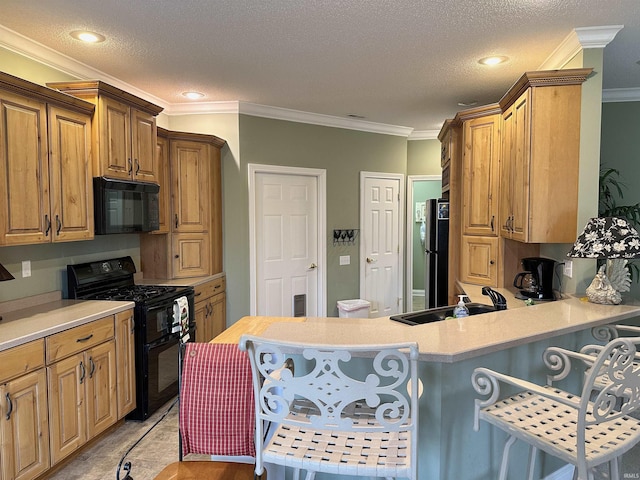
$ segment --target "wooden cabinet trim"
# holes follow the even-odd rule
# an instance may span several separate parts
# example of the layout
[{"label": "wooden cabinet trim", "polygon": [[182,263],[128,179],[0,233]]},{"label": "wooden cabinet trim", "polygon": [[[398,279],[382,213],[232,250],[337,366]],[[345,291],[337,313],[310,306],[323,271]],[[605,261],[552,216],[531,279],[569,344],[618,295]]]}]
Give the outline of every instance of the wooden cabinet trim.
[{"label": "wooden cabinet trim", "polygon": [[49,88],[77,96],[105,95],[120,101],[124,100],[127,103],[156,117],[163,109],[163,108],[125,91],[99,80],[88,80],[86,81],[58,82],[46,83]]},{"label": "wooden cabinet trim", "polygon": [[530,87],[554,86],[563,85],[578,85],[583,83],[591,74],[594,68],[579,68],[575,69],[553,70],[525,72],[498,102],[498,103],[503,112],[514,102]]}]

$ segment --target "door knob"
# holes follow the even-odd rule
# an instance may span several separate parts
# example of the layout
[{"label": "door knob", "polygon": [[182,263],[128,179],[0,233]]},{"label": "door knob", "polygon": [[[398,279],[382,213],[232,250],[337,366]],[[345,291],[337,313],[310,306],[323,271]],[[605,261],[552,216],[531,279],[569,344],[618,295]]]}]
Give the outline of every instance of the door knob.
[{"label": "door knob", "polygon": [[310,263],[312,264],[308,267],[311,270],[318,268],[316,267],[318,266],[314,263]]},{"label": "door knob", "polygon": [[373,258],[369,257],[367,257],[366,260],[367,263],[375,263],[377,260]]}]

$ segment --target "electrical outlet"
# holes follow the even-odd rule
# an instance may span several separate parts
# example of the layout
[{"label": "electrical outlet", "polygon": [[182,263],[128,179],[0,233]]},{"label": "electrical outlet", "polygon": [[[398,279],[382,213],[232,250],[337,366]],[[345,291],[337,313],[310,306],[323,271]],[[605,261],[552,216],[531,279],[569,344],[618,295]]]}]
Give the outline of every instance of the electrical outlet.
[{"label": "electrical outlet", "polygon": [[31,275],[31,262],[28,260],[24,261],[22,261],[22,276],[23,278],[30,277]]},{"label": "electrical outlet", "polygon": [[563,275],[569,278],[572,278],[572,261],[570,260],[565,260],[564,262],[563,269]]},{"label": "electrical outlet", "polygon": [[339,256],[339,264],[342,265],[350,265],[350,255]]}]

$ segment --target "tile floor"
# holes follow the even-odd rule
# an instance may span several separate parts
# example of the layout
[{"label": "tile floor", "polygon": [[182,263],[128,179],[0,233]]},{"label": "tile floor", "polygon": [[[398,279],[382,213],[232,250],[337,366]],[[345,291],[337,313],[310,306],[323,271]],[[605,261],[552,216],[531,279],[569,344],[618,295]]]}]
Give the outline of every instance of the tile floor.
[{"label": "tile floor", "polygon": [[[117,479],[116,472],[119,461],[125,451],[158,419],[164,414],[172,403],[170,402],[144,422],[127,421],[122,426],[99,441],[91,447],[80,454],[65,467],[49,477],[50,480],[94,480]],[[167,415],[151,433],[126,457],[132,464],[131,477],[135,480],[151,480],[168,464],[178,459],[178,405],[176,404]],[[126,474],[122,469],[119,480],[123,480]]]}]

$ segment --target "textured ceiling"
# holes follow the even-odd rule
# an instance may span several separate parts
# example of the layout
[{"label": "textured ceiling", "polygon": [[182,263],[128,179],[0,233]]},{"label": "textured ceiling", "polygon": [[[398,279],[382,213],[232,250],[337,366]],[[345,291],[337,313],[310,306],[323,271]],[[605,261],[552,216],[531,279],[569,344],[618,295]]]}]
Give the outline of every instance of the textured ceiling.
[{"label": "textured ceiling", "polygon": [[[537,69],[576,27],[625,25],[605,50],[604,88],[640,88],[640,0],[274,0],[262,1],[228,0],[100,0],[48,0],[44,1],[0,0],[0,24],[5,27],[135,87],[169,104],[183,103],[182,91],[197,90],[207,94],[203,101],[239,101],[341,117],[351,114],[361,115],[368,121],[423,130],[438,130],[444,120],[462,109],[457,102],[495,103],[524,71]],[[68,32],[83,29],[95,30],[108,38],[103,44],[85,45],[72,39]],[[477,59],[491,54],[508,55],[510,62],[493,68],[478,65]]]}]

